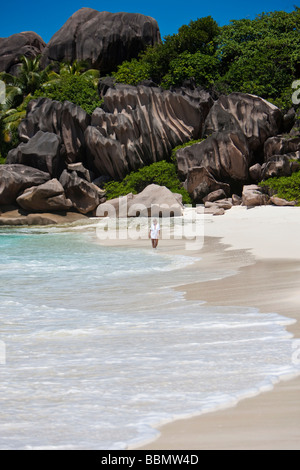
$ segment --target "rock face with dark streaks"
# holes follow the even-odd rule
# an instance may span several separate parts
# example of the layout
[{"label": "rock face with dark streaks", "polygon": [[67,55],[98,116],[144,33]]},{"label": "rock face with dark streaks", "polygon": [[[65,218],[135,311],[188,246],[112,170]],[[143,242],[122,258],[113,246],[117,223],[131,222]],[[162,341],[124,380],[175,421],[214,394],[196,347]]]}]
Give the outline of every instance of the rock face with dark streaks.
[{"label": "rock face with dark streaks", "polygon": [[272,157],[276,155],[288,155],[292,158],[299,158],[300,148],[300,136],[293,137],[280,135],[267,139],[264,145],[264,150],[265,160],[268,161]]},{"label": "rock face with dark streaks", "polygon": [[270,137],[278,134],[281,130],[283,123],[283,116],[280,110],[276,106],[257,96],[248,94],[238,93],[233,93],[227,96],[223,95],[214,103],[206,120],[204,134],[209,135],[214,132],[233,131],[242,132],[246,138],[251,152],[259,153],[263,151],[263,146],[266,140]]},{"label": "rock face with dark streaks", "polygon": [[[134,86],[116,84],[112,78],[100,79],[98,90],[104,104],[90,115],[78,106],[69,102],[60,102],[45,98],[34,99],[28,105],[26,117],[19,126],[19,135],[21,142],[17,148],[10,151],[5,165],[0,165],[0,205],[18,204],[22,209],[34,212],[69,210],[94,215],[98,207],[106,201],[103,183],[109,180],[121,180],[131,172],[164,159],[170,159],[172,150],[179,145],[202,139],[177,151],[176,155],[178,176],[195,203],[205,203],[207,212],[219,213],[234,205],[242,203],[248,206],[272,203],[282,205],[287,203],[270,198],[274,194],[265,194],[266,189],[255,184],[267,178],[284,175],[288,176],[300,169],[300,141],[291,120],[289,127],[294,131],[289,134],[283,132],[287,122],[278,108],[256,96],[237,93],[220,97],[215,103],[210,94],[190,83],[179,89],[163,90],[151,82]],[[150,196],[146,194],[149,201],[160,192],[154,184]],[[135,195],[127,198],[131,204],[139,202]],[[215,201],[216,194],[222,194],[221,200]]]},{"label": "rock face with dark streaks", "polygon": [[128,172],[136,170],[146,165],[168,158],[173,148],[190,140],[198,138],[201,133],[205,118],[213,102],[209,94],[199,89],[197,99],[191,98],[188,93],[167,91],[163,91],[156,87],[118,85],[108,88],[104,96],[104,104],[103,109],[96,109],[92,116],[91,125],[85,130],[85,138],[89,165],[95,168],[96,172],[118,179],[123,178]]},{"label": "rock face with dark streaks", "polygon": [[248,171],[250,160],[250,154],[246,138],[241,132],[235,131],[225,131],[223,132],[216,132],[203,141],[177,151],[176,155],[178,168],[179,177],[184,181],[187,190],[196,202],[200,202],[207,194],[218,189],[224,189],[223,184],[232,185],[241,184],[246,182],[248,177]]},{"label": "rock face with dark streaks", "polygon": [[66,170],[64,170],[61,176],[59,181],[63,188],[65,192],[66,197],[71,200],[75,209],[82,214],[86,214],[93,211],[100,203],[105,201],[105,192],[100,189],[95,185],[79,177],[75,171],[69,172]]},{"label": "rock face with dark streaks", "polygon": [[71,62],[75,60],[88,62],[90,67],[100,69],[103,76],[116,69],[117,65],[121,64],[125,60],[129,60],[137,57],[139,53],[149,45],[153,45],[161,40],[157,22],[153,18],[139,14],[131,13],[117,13],[101,12],[88,8],[82,8],[73,14],[61,28],[56,32],[47,45],[43,53],[42,60],[42,64],[45,66],[53,61],[63,61]]},{"label": "rock face with dark streaks", "polygon": [[232,193],[236,191],[241,192],[243,187],[249,180],[256,181],[263,174],[261,166],[257,167],[264,159],[264,146],[266,141],[272,141],[272,137],[278,134],[282,130],[283,117],[281,111],[272,104],[257,96],[240,93],[233,93],[228,96],[222,96],[213,104],[206,118],[202,134],[207,138],[201,142],[177,151],[176,155],[179,175],[191,196],[199,203],[208,194],[214,190],[222,188],[222,184],[228,184]]},{"label": "rock face with dark streaks", "polygon": [[42,38],[34,32],[23,32],[12,35],[6,38],[0,38],[0,72],[5,72],[15,74],[20,64],[20,57],[23,55],[30,58],[34,58],[42,53],[46,45]]},{"label": "rock face with dark streaks", "polygon": [[8,164],[21,164],[36,168],[49,174],[56,177],[59,173],[59,169],[60,163],[59,159],[60,139],[55,133],[39,131],[26,143],[22,143],[15,149],[11,150],[8,154],[6,162]]},{"label": "rock face with dark streaks", "polygon": [[249,149],[244,135],[240,132],[227,131],[225,132],[216,132],[203,141],[182,149],[177,152],[178,174],[184,180],[189,169],[193,167],[200,167],[202,166],[210,170],[219,181],[245,181],[248,177],[248,171],[250,160]]},{"label": "rock face with dark streaks", "polygon": [[184,186],[195,202],[202,202],[205,197],[212,192],[222,189],[228,196],[230,193],[230,185],[216,180],[212,173],[205,167],[201,166],[202,167],[193,167],[189,169]]},{"label": "rock face with dark streaks", "polygon": [[[122,180],[129,172],[169,157],[173,148],[192,139],[198,138],[201,133],[205,119],[213,102],[210,94],[199,89],[191,90],[164,91],[157,87],[117,85],[106,89],[103,108],[97,108],[91,117],[79,107],[67,101],[62,103],[45,98],[34,99],[28,105],[26,117],[19,126],[19,136],[22,143],[8,154],[7,164],[21,164],[47,172],[50,178],[59,179],[64,189],[66,198],[72,200],[73,208],[83,214],[93,211],[104,197],[103,191],[91,182],[96,178],[104,180],[108,178]],[[35,201],[40,193],[34,190]],[[25,187],[35,186],[34,182]]]},{"label": "rock face with dark streaks", "polygon": [[38,98],[30,102],[28,106],[26,118],[22,121],[19,127],[19,136],[22,142],[28,142],[39,131],[46,133],[52,133],[59,137],[61,142],[60,155],[66,163],[75,163],[84,160],[84,133],[90,122],[90,116],[80,107],[67,101],[63,102],[54,101],[47,98]]}]

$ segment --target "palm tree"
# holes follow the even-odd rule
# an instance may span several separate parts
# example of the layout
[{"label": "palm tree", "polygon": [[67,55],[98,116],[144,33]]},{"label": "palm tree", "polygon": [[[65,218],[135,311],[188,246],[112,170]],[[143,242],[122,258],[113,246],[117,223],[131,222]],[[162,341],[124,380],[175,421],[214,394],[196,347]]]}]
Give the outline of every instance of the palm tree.
[{"label": "palm tree", "polygon": [[100,75],[100,71],[95,69],[89,69],[88,67],[88,63],[84,61],[79,61],[75,60],[71,63],[61,63],[60,66],[60,70],[59,74],[62,78],[65,76],[74,75],[83,77],[88,79],[92,79],[93,80],[95,85],[98,83]]},{"label": "palm tree", "polygon": [[15,139],[17,129],[21,121],[25,117],[27,104],[36,90],[45,90],[48,86],[57,84],[63,80],[66,76],[75,75],[81,76],[93,81],[95,87],[98,82],[100,74],[98,70],[91,69],[87,69],[87,63],[76,61],[70,64],[64,63],[60,64],[59,73],[54,72],[55,63],[42,70],[40,66],[40,56],[33,58],[22,56],[19,72],[16,76],[6,73],[0,73],[0,78],[6,85],[5,102],[0,107],[0,155],[6,153],[9,146]]},{"label": "palm tree", "polygon": [[26,116],[26,107],[30,97],[37,89],[41,88],[44,83],[56,79],[58,75],[49,67],[43,70],[40,67],[40,55],[32,59],[22,55],[21,60],[21,66],[17,75],[15,76],[4,72],[0,74],[0,79],[4,82],[6,86],[4,103],[0,107],[0,150],[8,147],[14,136],[21,121]]},{"label": "palm tree", "polygon": [[15,108],[9,109],[5,111],[0,113],[0,118],[2,125],[2,137],[5,143],[11,142],[13,134],[17,129],[22,119],[24,119],[26,115],[26,109],[21,106],[19,108]]},{"label": "palm tree", "polygon": [[57,77],[57,76],[50,66],[43,70],[40,67],[40,55],[33,58],[29,58],[25,56],[21,56],[21,66],[17,75],[15,76],[4,72],[0,74],[0,79],[7,85],[7,95],[6,102],[3,106],[7,107],[13,105],[17,105],[21,104],[25,97],[32,94],[46,82]]}]

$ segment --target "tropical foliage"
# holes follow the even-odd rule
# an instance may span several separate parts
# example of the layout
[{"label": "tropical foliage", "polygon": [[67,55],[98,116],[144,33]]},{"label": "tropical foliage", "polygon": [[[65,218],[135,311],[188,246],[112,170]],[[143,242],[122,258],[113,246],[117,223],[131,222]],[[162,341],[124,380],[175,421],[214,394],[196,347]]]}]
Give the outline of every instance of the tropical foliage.
[{"label": "tropical foliage", "polygon": [[101,102],[98,95],[96,86],[94,84],[94,78],[88,78],[87,76],[75,75],[65,75],[59,79],[42,87],[33,94],[33,98],[44,97],[63,102],[65,101],[69,101],[83,108],[87,113],[91,114],[95,108],[100,106]]},{"label": "tropical foliage", "polygon": [[266,187],[270,191],[275,195],[288,201],[297,201],[297,205],[300,205],[300,171],[297,172],[288,177],[277,177],[271,178],[265,181],[260,183],[260,186]]},{"label": "tropical foliage", "polygon": [[61,63],[59,67],[59,72],[51,76],[51,80],[42,84],[33,94],[33,98],[44,97],[63,102],[64,101],[69,101],[83,108],[87,113],[91,114],[95,108],[100,106],[101,104],[97,90],[97,86],[100,75],[100,71],[93,69],[87,69],[87,65],[85,62],[75,61],[72,63]]},{"label": "tropical foliage", "polygon": [[6,85],[6,97],[5,108],[11,108],[19,105],[23,102],[24,98],[38,89],[45,83],[54,78],[56,74],[52,72],[50,66],[43,70],[40,67],[40,59],[38,56],[31,59],[22,55],[21,59],[21,65],[17,75],[12,75],[4,72],[0,74],[0,78]]},{"label": "tropical foliage", "polygon": [[139,60],[123,63],[115,74],[116,81],[125,83],[136,84],[143,79],[151,79],[164,88],[179,86],[187,79],[193,78],[198,85],[211,89],[219,93],[223,92],[228,93],[235,91],[256,94],[272,101],[284,108],[291,106],[291,84],[300,74],[300,9],[296,6],[294,11],[290,13],[280,11],[258,15],[254,20],[246,19],[231,21],[229,25],[219,27],[212,17],[201,18],[181,27],[177,34],[165,37],[162,43],[148,48],[145,52],[141,54]]},{"label": "tropical foliage", "polygon": [[[158,84],[162,84],[166,87],[173,85],[171,69],[178,69],[181,61],[186,63],[187,59],[186,54],[189,53],[191,58],[194,53],[198,59],[203,56],[213,56],[216,45],[214,41],[219,31],[217,23],[210,16],[208,17],[199,19],[181,27],[177,34],[166,36],[163,42],[147,48],[145,52],[141,54],[140,60],[127,61],[122,64],[114,75],[117,81],[125,83],[136,84],[142,79],[151,79]],[[174,78],[174,85],[180,84],[180,79],[190,78],[190,73],[189,64],[186,71],[181,74],[181,77]]]},{"label": "tropical foliage", "polygon": [[23,56],[21,59],[21,65],[17,76],[6,73],[1,73],[0,78],[6,85],[5,101],[0,107],[0,163],[5,162],[5,157],[10,149],[16,147],[18,144],[17,130],[21,120],[25,117],[27,105],[31,99],[39,97],[48,97],[55,100],[62,101],[68,100],[82,107],[87,112],[91,114],[96,107],[101,105],[97,91],[97,85],[100,74],[99,70],[87,69],[86,63],[75,61],[71,64],[66,63],[50,65],[43,70],[40,66],[40,57],[30,58]]},{"label": "tropical foliage", "polygon": [[136,194],[140,192],[150,184],[156,184],[167,187],[172,192],[181,194],[183,197],[183,203],[191,203],[190,197],[179,181],[176,170],[175,165],[162,160],[161,162],[154,163],[141,169],[126,176],[123,181],[119,182],[113,181],[105,184],[105,189],[107,192],[107,198],[110,199],[122,196],[131,193]]}]

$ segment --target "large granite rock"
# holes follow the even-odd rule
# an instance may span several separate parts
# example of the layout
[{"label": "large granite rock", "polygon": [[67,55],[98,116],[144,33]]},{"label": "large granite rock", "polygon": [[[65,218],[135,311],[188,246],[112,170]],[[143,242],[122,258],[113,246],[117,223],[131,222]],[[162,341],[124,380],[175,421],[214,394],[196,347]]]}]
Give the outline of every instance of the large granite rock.
[{"label": "large granite rock", "polygon": [[267,139],[264,145],[264,151],[265,161],[268,161],[272,157],[276,155],[290,155],[291,158],[297,155],[300,150],[300,136],[295,137],[291,137],[288,135],[279,135],[277,136],[271,137]]},{"label": "large granite rock", "polygon": [[92,115],[91,125],[86,129],[85,136],[88,162],[90,167],[101,175],[108,175],[113,179],[122,179],[127,173],[168,157],[173,148],[192,139],[198,138],[201,133],[205,118],[213,102],[209,94],[198,89],[191,93],[183,91],[179,92],[164,91],[156,87],[117,85],[106,89],[103,109],[97,108]]},{"label": "large granite rock", "polygon": [[218,215],[222,215],[226,212],[224,211],[231,209],[233,205],[232,200],[231,198],[224,198],[226,199],[219,200],[212,202],[206,201],[204,207],[204,213],[207,214]]},{"label": "large granite rock", "polygon": [[42,56],[42,64],[45,66],[52,61],[72,61],[76,60],[88,62],[90,66],[101,70],[101,74],[107,74],[116,69],[117,65],[121,64],[125,60],[129,60],[136,57],[146,46],[155,44],[160,41],[160,35],[157,23],[153,18],[139,14],[129,13],[118,13],[100,12],[90,8],[82,8],[71,16],[63,26],[56,32],[47,45]]},{"label": "large granite rock", "polygon": [[228,96],[221,96],[211,108],[206,118],[203,133],[206,139],[201,142],[180,150],[176,153],[179,177],[184,181],[187,189],[192,197],[198,202],[210,192],[222,187],[217,184],[224,183],[229,184],[232,192],[240,191],[243,185],[250,179],[257,181],[261,174],[255,164],[263,159],[263,149],[265,141],[271,136],[277,135],[282,126],[283,118],[281,111],[270,103],[257,96],[239,93],[233,93]]},{"label": "large granite rock", "polygon": [[17,71],[20,64],[20,57],[24,55],[27,57],[33,58],[42,53],[46,45],[42,38],[34,32],[22,32],[20,33],[14,34],[6,38],[0,38],[0,72],[6,71],[4,72],[15,74]]},{"label": "large granite rock", "polygon": [[[99,176],[106,175],[113,179],[120,180],[124,178],[133,168],[138,169],[137,164],[133,167],[129,164],[124,150],[124,146],[117,139],[105,137],[98,127],[89,126],[86,131],[85,136],[86,146],[87,150],[88,166],[94,170]],[[123,119],[126,120],[126,116],[120,116],[119,121]],[[130,128],[128,122],[129,133],[132,133],[132,128]],[[141,166],[143,165],[143,161],[139,160]],[[119,126],[118,131],[123,131]]]},{"label": "large granite rock", "polygon": [[172,193],[168,188],[154,184],[150,184],[143,191],[136,195],[131,193],[125,196],[106,201],[105,203],[99,205],[96,212],[96,217],[103,217],[107,216],[112,217],[166,217],[181,216],[183,213],[182,195]]},{"label": "large granite rock", "polygon": [[234,188],[238,185],[247,181],[248,177],[248,170],[251,158],[247,140],[241,131],[224,131],[213,134],[203,141],[181,149],[176,152],[177,163],[179,178],[185,181],[186,188],[192,197],[198,202],[209,193],[217,189],[223,189],[222,184],[230,185]]},{"label": "large granite rock", "polygon": [[77,173],[73,170],[71,173],[66,170],[64,170],[59,180],[64,189],[67,198],[71,200],[74,208],[79,212],[83,214],[87,214],[95,210],[100,203],[105,201],[105,191],[102,190],[97,186],[79,177]]},{"label": "large granite rock", "polygon": [[267,139],[264,145],[264,157],[265,161],[262,165],[261,179],[267,179],[272,177],[289,176],[294,172],[300,169],[300,136],[295,136],[288,134],[284,135],[278,135]]},{"label": "large granite rock", "polygon": [[275,205],[281,207],[288,206],[293,207],[296,205],[296,201],[288,201],[282,198],[277,197],[275,196],[271,196],[270,198],[270,202]]},{"label": "large granite rock", "polygon": [[[0,216],[0,226],[40,226],[53,225],[58,223],[56,219],[49,213],[45,215],[43,214],[29,214],[24,216],[14,217],[6,217]],[[64,223],[67,221],[61,218],[60,223]]]},{"label": "large granite rock", "polygon": [[160,217],[181,216],[183,212],[182,196],[180,194],[172,193],[169,189],[164,186],[160,186],[156,184],[150,184],[141,192],[134,197],[128,211],[128,216],[145,216]]},{"label": "large granite rock", "polygon": [[262,168],[261,164],[257,163],[256,163],[249,168],[249,175],[251,180],[255,182],[257,182],[261,181],[262,169]]},{"label": "large granite rock", "polygon": [[247,139],[250,151],[257,154],[262,153],[264,143],[269,137],[277,135],[281,130],[283,123],[283,116],[280,110],[276,106],[257,96],[248,94],[238,93],[233,93],[227,96],[223,95],[215,102],[207,117],[205,125],[204,134],[209,135],[214,132],[233,131],[237,131],[242,132]]},{"label": "large granite rock", "polygon": [[33,213],[29,213],[20,207],[21,206],[14,205],[12,206],[1,206],[0,215],[0,226],[5,226],[44,225],[67,224],[72,224],[78,221],[86,220],[89,217],[74,211],[63,212],[59,212]]},{"label": "large granite rock", "polygon": [[206,168],[202,166],[203,167],[195,167],[189,168],[186,176],[186,180],[184,185],[194,202],[198,203],[202,203],[204,198],[211,193],[222,189],[227,197],[231,193],[230,185],[216,180],[212,173]]},{"label": "large granite rock", "polygon": [[18,131],[21,142],[27,142],[39,131],[56,134],[61,139],[60,156],[66,164],[84,161],[85,156],[84,151],[84,133],[90,122],[90,116],[80,107],[67,101],[63,102],[54,101],[47,98],[40,98],[30,101],[27,110],[26,118],[20,123]]},{"label": "large granite rock", "polygon": [[189,168],[196,167],[206,167],[218,180],[226,182],[235,181],[245,181],[248,177],[248,171],[250,160],[249,150],[247,141],[241,132],[231,131],[218,132],[213,134],[203,141],[181,149],[176,152],[176,156],[178,168],[178,174],[183,181],[187,174]]},{"label": "large granite rock", "polygon": [[72,202],[65,197],[64,189],[57,179],[53,179],[41,185],[32,187],[25,190],[23,194],[18,197],[16,201],[23,209],[29,212],[36,212],[67,211],[72,208]]},{"label": "large granite rock", "polygon": [[216,201],[221,200],[226,198],[226,194],[224,190],[223,189],[219,189],[214,191],[213,191],[210,193],[204,198],[203,197],[203,202],[205,203],[207,202],[212,203]]},{"label": "large granite rock", "polygon": [[79,177],[84,179],[89,182],[92,182],[92,178],[91,173],[86,167],[85,169],[84,165],[80,162],[76,163],[70,164],[67,165],[67,171],[68,169],[70,173],[71,172],[75,171]]},{"label": "large granite rock", "polygon": [[264,194],[263,190],[262,188],[258,186],[253,184],[254,185],[246,185],[243,187],[242,198],[242,203],[244,206],[251,207],[257,206],[266,205],[270,203],[270,199],[268,195]]},{"label": "large granite rock", "polygon": [[289,156],[285,155],[277,155],[270,157],[267,162],[262,165],[261,180],[265,180],[269,178],[276,177],[287,176],[291,176],[292,172],[292,164]]},{"label": "large granite rock", "polygon": [[14,203],[19,195],[26,189],[33,186],[37,186],[47,182],[50,178],[49,174],[34,168],[19,164],[14,164],[10,165],[0,165],[0,205],[8,205]]},{"label": "large granite rock", "polygon": [[8,154],[6,162],[8,164],[21,164],[36,168],[42,171],[47,172],[52,176],[56,177],[62,172],[61,163],[59,157],[60,146],[61,140],[57,135],[49,132],[38,131],[27,143],[22,143],[15,149],[11,150]]}]

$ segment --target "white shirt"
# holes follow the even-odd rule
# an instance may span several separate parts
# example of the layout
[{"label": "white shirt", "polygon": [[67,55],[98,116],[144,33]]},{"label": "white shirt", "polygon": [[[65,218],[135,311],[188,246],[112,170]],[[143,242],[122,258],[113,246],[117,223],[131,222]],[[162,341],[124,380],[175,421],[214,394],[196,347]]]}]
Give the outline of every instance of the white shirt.
[{"label": "white shirt", "polygon": [[151,235],[152,240],[153,239],[157,239],[159,236],[160,227],[159,223],[155,224],[152,224],[151,227],[150,231]]}]

